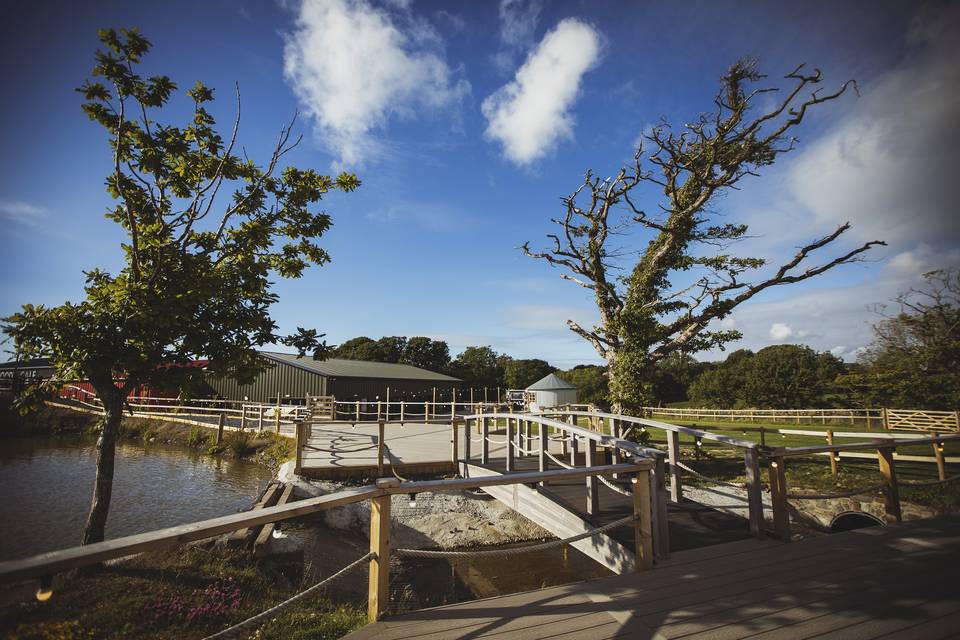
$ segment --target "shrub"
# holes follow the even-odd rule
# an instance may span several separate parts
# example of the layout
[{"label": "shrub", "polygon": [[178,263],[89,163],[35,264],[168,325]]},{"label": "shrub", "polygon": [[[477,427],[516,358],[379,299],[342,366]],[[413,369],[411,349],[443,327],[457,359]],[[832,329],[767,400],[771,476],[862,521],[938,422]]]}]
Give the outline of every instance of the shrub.
[{"label": "shrub", "polygon": [[229,441],[228,446],[235,458],[239,458],[251,455],[256,451],[252,436],[247,431],[236,431]]},{"label": "shrub", "polygon": [[205,428],[197,426],[192,426],[188,434],[187,441],[188,446],[195,448],[199,448],[207,445],[210,437]]}]

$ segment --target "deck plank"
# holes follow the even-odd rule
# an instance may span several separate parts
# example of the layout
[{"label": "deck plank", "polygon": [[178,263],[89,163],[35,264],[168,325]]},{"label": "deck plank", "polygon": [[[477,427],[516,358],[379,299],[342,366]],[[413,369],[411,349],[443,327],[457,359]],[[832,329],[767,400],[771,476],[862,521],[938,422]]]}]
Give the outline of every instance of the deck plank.
[{"label": "deck plank", "polygon": [[348,637],[393,640],[424,637],[433,640],[465,637],[510,640],[633,638],[735,639],[747,637],[764,640],[816,637],[866,640],[879,637],[932,638],[955,636],[960,624],[960,583],[953,578],[960,568],[960,515],[849,532],[786,544],[743,541],[675,555],[668,564],[648,572],[434,608],[407,614],[364,628]]}]

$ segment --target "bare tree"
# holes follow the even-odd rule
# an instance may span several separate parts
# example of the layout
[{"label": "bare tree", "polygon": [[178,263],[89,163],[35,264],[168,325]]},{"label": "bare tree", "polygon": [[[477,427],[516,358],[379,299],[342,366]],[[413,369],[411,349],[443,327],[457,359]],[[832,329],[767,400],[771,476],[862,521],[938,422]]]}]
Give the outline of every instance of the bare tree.
[{"label": "bare tree", "polygon": [[[590,330],[569,319],[569,328],[590,343],[609,365],[611,399],[620,409],[629,410],[648,402],[653,369],[656,363],[675,351],[691,353],[716,347],[741,337],[738,331],[707,330],[708,325],[767,288],[807,280],[842,264],[858,261],[863,253],[883,241],[873,241],[811,266],[807,258],[835,241],[851,227],[846,222],[831,233],[804,246],[770,276],[750,283],[743,276],[765,265],[763,258],[730,256],[728,246],[747,235],[747,224],[719,223],[711,209],[716,199],[796,145],[790,130],[801,123],[810,107],[835,100],[857,85],[849,80],[830,94],[820,90],[821,71],[805,72],[802,64],[784,77],[789,86],[767,112],[755,114],[757,97],[782,92],[776,87],[750,88],[765,77],[757,71],[755,60],[740,60],[723,77],[712,111],[676,129],[664,121],[643,137],[632,166],[622,168],[614,178],[601,179],[588,170],[583,183],[563,201],[564,215],[552,220],[562,231],[547,236],[552,244],[544,250],[532,250],[528,242],[523,245],[524,254],[563,269],[561,277],[592,291],[601,321]],[[625,259],[634,255],[612,245],[616,236],[635,228],[648,235],[649,242],[634,261]],[[651,214],[637,205],[647,187],[663,193],[658,212]],[[671,287],[671,274],[689,270],[697,274],[690,285],[675,291]]]}]

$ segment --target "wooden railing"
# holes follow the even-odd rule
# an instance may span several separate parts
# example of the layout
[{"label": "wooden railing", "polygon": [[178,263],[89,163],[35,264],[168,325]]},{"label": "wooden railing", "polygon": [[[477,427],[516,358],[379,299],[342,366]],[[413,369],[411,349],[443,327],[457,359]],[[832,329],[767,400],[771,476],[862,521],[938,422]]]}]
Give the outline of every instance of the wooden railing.
[{"label": "wooden railing", "polygon": [[350,401],[335,400],[335,420],[353,423],[398,422],[445,422],[455,418],[483,411],[512,411],[512,407],[509,403],[481,402],[466,402],[462,401],[450,402],[414,401],[364,401],[360,400]]},{"label": "wooden railing", "polygon": [[[639,550],[636,571],[652,567],[652,504],[646,488],[650,486],[649,476],[654,467],[653,460],[640,459],[629,463],[485,477],[403,482],[393,478],[381,478],[373,485],[347,489],[323,496],[124,537],[97,543],[50,552],[23,559],[0,562],[0,583],[10,583],[33,579],[50,579],[54,574],[138,553],[161,550],[239,530],[297,518],[348,504],[371,501],[368,617],[373,622],[389,611],[389,586],[391,510],[391,496],[470,489],[499,485],[530,484],[615,474],[634,476],[635,498],[634,528]],[[643,558],[643,550],[648,550],[648,556]]]},{"label": "wooden railing", "polygon": [[888,409],[883,411],[885,428],[893,430],[898,429],[925,431],[960,431],[960,411],[929,411],[907,410]]},{"label": "wooden railing", "polygon": [[[888,522],[900,522],[902,518],[899,489],[903,481],[898,480],[896,470],[896,449],[899,444],[912,446],[927,444],[933,445],[938,457],[938,481],[919,481],[915,484],[933,485],[960,479],[960,477],[946,478],[943,457],[944,443],[949,442],[960,442],[960,434],[927,436],[905,439],[894,436],[878,437],[869,442],[860,442],[819,446],[789,447],[776,447],[764,453],[769,466],[769,479],[775,536],[789,542],[791,533],[788,499],[828,499],[868,493],[876,489],[883,492],[885,511]],[[875,450],[882,482],[877,486],[858,490],[838,492],[834,494],[803,494],[791,495],[788,491],[786,474],[788,458],[822,455],[830,455],[832,469],[835,475],[839,453],[856,452]]]},{"label": "wooden railing", "polygon": [[826,424],[836,422],[854,424],[862,424],[868,428],[884,428],[883,409],[818,409],[722,409],[698,408],[643,407],[643,412],[650,417],[656,416],[697,421],[712,420],[743,422],[793,423],[798,424]]}]

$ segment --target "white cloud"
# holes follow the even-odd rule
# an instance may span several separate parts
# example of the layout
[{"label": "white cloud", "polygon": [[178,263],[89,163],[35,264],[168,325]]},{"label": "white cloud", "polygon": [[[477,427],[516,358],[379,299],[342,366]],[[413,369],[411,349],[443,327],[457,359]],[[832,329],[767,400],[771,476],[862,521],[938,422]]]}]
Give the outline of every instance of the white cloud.
[{"label": "white cloud", "polygon": [[822,223],[833,225],[848,220],[854,224],[850,234],[857,239],[882,239],[901,249],[919,242],[939,243],[960,241],[960,218],[955,211],[960,195],[960,184],[955,175],[960,162],[960,65],[955,64],[960,54],[960,8],[953,6],[930,22],[937,29],[914,30],[907,41],[915,45],[899,65],[878,78],[861,86],[862,97],[854,103],[850,114],[836,128],[797,155],[787,182],[795,198]]},{"label": "white cloud", "polygon": [[484,100],[482,110],[488,124],[486,131],[487,137],[502,144],[506,158],[519,165],[527,165],[548,153],[562,140],[572,138],[574,119],[570,111],[577,97],[583,75],[596,64],[600,54],[601,42],[600,34],[591,26],[576,19],[569,18],[560,22],[555,29],[548,33],[516,73],[515,79]]},{"label": "white cloud", "polygon": [[47,210],[41,207],[35,206],[23,201],[2,200],[0,203],[0,216],[6,219],[19,222],[33,225],[38,224],[41,219],[46,216]]},{"label": "white cloud", "polygon": [[301,0],[295,30],[286,36],[284,51],[284,74],[307,113],[313,118],[319,136],[343,164],[358,164],[376,155],[381,148],[374,134],[393,117],[413,117],[419,108],[437,109],[457,103],[469,90],[469,84],[448,67],[441,50],[442,38],[429,24],[410,15],[403,3],[399,5],[400,14],[371,6],[366,0]]},{"label": "white cloud", "polygon": [[769,330],[769,334],[772,339],[776,341],[785,341],[794,335],[794,330],[787,324],[778,322],[772,324]]}]

